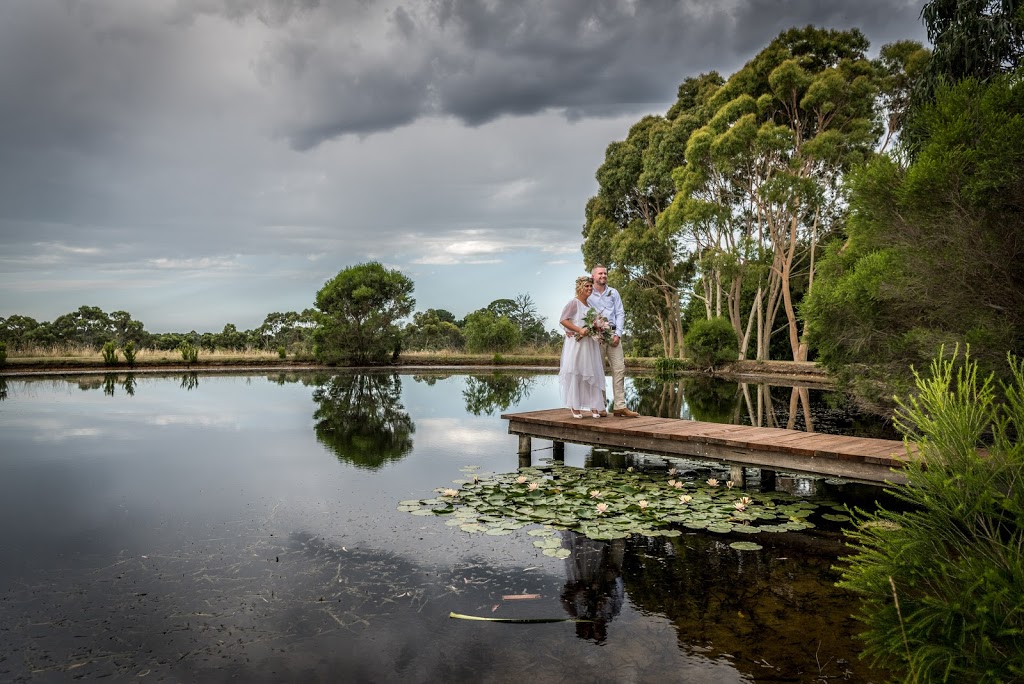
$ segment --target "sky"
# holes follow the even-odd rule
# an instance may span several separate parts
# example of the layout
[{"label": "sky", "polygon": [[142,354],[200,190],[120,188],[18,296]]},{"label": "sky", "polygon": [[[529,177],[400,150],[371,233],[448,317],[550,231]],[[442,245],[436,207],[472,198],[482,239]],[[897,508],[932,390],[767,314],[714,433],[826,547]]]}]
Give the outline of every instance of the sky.
[{"label": "sky", "polygon": [[151,332],[221,331],[226,323],[255,329],[269,313],[312,308],[317,291],[343,268],[374,260],[413,279],[416,310],[446,309],[459,318],[500,298],[529,295],[551,328],[584,268],[581,246],[586,201],[598,191],[595,175],[609,143],[625,138],[631,125],[647,114],[665,114],[684,78],[715,70],[728,78],[786,28],[811,24],[834,29],[859,28],[870,41],[872,57],[883,44],[908,38],[928,44],[920,18],[921,0],[79,0],[4,0],[0,5],[0,317],[21,314],[46,322],[85,305],[129,312]]}]

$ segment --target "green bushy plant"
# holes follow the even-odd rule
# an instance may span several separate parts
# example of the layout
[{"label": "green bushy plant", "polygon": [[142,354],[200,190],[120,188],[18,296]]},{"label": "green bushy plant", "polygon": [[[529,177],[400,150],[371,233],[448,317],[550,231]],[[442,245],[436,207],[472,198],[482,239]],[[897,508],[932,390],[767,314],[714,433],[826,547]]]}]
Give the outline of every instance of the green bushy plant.
[{"label": "green bushy plant", "polygon": [[907,484],[890,490],[910,508],[901,512],[882,510],[869,514],[857,510],[858,528],[849,534],[858,553],[845,559],[840,584],[864,597],[858,617],[866,626],[864,656],[903,673],[907,682],[1007,682],[1024,680],[1024,441],[1024,363],[1010,355],[1010,381],[1002,385],[1003,399],[999,401],[992,373],[980,380],[977,361],[954,350],[952,357],[933,360],[928,379],[914,373],[917,394],[898,401],[897,426],[919,453],[906,469]]},{"label": "green bushy plant", "polygon": [[279,359],[285,359],[287,355],[286,348],[284,345],[282,345],[278,347],[277,351]]},{"label": "green bushy plant", "polygon": [[684,340],[688,355],[698,366],[705,368],[713,368],[737,359],[738,355],[738,344],[735,332],[727,319],[723,317],[718,317],[711,319],[702,319],[694,322],[685,336]]},{"label": "green bushy plant", "polygon": [[127,341],[123,347],[122,352],[129,366],[134,366],[137,354],[137,350],[133,341]]},{"label": "green bushy plant", "polygon": [[7,358],[7,348],[6,343],[0,341],[0,365],[5,365]]},{"label": "green bushy plant", "polygon": [[677,376],[680,371],[686,369],[686,361],[682,359],[663,357],[658,357],[655,362],[655,369],[657,378],[673,378]]},{"label": "green bushy plant", "polygon": [[198,356],[198,350],[195,346],[188,342],[182,342],[178,347],[183,359],[186,363],[191,363],[196,361]]},{"label": "green bushy plant", "polygon": [[118,354],[116,344],[112,341],[107,341],[102,347],[102,353],[105,365],[111,366],[117,364],[118,360]]}]

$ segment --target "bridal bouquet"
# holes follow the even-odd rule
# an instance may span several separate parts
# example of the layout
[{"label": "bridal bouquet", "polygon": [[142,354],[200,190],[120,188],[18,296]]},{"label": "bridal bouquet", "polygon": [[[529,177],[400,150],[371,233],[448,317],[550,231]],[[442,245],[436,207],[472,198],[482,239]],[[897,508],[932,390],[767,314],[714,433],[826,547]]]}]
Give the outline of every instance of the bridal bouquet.
[{"label": "bridal bouquet", "polygon": [[600,341],[606,343],[611,343],[613,336],[612,328],[610,322],[598,313],[595,308],[590,308],[586,313],[583,320],[584,324],[588,331],[587,335],[596,338]]}]

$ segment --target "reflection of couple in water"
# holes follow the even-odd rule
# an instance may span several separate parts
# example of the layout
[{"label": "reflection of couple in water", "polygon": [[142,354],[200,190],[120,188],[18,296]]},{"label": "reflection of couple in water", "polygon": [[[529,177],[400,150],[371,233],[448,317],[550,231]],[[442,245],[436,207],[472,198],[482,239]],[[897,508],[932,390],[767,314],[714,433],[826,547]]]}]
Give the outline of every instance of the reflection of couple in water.
[{"label": "reflection of couple in water", "polygon": [[607,638],[607,624],[620,612],[625,596],[622,568],[626,540],[619,539],[609,542],[595,541],[573,531],[564,531],[563,536],[563,546],[572,552],[565,560],[567,580],[561,598],[563,606],[572,617],[590,621],[576,623],[576,632],[578,637],[601,643]]}]

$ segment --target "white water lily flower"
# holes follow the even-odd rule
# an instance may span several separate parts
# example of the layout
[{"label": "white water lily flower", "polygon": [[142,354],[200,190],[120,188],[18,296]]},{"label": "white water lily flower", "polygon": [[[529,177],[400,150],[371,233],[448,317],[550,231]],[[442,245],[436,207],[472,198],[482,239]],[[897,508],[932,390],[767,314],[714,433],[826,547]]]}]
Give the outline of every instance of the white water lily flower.
[{"label": "white water lily flower", "polygon": [[638,505],[641,509],[645,509],[649,506],[649,502],[646,500],[640,500],[639,502],[638,500]]},{"label": "white water lily flower", "polygon": [[539,485],[535,482],[529,484],[528,489],[530,491],[535,491],[538,487]]},{"label": "white water lily flower", "polygon": [[459,493],[457,489],[447,488],[443,492],[443,496],[453,497],[457,497]]},{"label": "white water lily flower", "polygon": [[719,485],[719,481],[717,479],[713,478],[709,478],[706,482],[709,486],[716,487]]},{"label": "white water lily flower", "polygon": [[731,489],[734,485],[734,482],[730,480],[731,481],[727,481],[726,484],[727,488]]},{"label": "white water lily flower", "polygon": [[688,495],[681,495],[679,498],[680,503],[686,504],[692,501],[692,496]]},{"label": "white water lily flower", "polygon": [[743,511],[746,509],[746,505],[741,501],[739,501],[734,504],[735,508],[739,511]]},{"label": "white water lily flower", "polygon": [[602,492],[598,490],[593,490],[589,493],[591,498],[599,498],[602,496]]},{"label": "white water lily flower", "polygon": [[602,502],[597,504],[596,508],[599,514],[600,513],[605,513],[608,509],[608,504]]},{"label": "white water lily flower", "polygon": [[526,482],[528,478],[524,476],[520,476],[516,478],[516,482],[522,484]]},{"label": "white water lily flower", "polygon": [[745,496],[738,500],[746,506],[750,506],[753,502],[753,500],[749,497]]},{"label": "white water lily flower", "polygon": [[671,476],[673,476],[677,474],[677,469],[673,467],[668,470],[668,474]]},{"label": "white water lily flower", "polygon": [[678,489],[683,487],[683,482],[680,481],[676,481],[674,487]]}]

